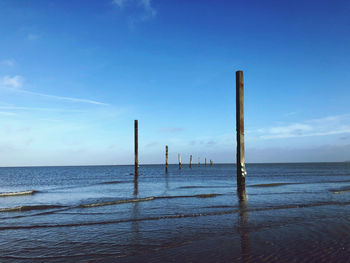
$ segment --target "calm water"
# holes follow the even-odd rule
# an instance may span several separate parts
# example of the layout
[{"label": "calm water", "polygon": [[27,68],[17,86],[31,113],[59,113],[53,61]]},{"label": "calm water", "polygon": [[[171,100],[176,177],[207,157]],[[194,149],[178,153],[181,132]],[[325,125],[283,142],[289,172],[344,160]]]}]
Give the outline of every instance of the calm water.
[{"label": "calm water", "polygon": [[247,191],[238,195],[236,190],[234,165],[195,166],[191,169],[184,165],[181,171],[176,165],[170,165],[168,174],[164,174],[164,166],[158,165],[141,166],[138,182],[133,180],[133,166],[48,167],[16,168],[0,168],[0,262],[165,262],[248,262],[349,262],[350,255],[350,163],[315,163],[311,164],[247,164]]}]

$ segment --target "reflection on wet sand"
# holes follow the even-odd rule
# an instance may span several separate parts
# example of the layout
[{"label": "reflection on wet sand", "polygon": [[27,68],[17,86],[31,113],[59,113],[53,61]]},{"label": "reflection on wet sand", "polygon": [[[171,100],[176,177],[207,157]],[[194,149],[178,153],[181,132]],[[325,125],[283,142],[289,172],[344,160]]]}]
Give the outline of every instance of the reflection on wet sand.
[{"label": "reflection on wet sand", "polygon": [[241,244],[241,253],[243,262],[250,262],[250,250],[249,233],[248,222],[247,201],[247,196],[246,192],[245,187],[237,190],[238,202],[239,211],[238,224],[238,232],[240,236]]}]

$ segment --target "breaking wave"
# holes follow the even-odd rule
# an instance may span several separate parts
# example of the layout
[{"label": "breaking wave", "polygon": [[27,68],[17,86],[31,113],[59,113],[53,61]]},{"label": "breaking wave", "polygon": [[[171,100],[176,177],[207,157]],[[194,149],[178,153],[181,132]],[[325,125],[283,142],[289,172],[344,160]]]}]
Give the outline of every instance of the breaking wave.
[{"label": "breaking wave", "polygon": [[39,191],[31,190],[25,190],[27,191],[12,192],[8,192],[0,193],[0,197],[8,197],[17,196],[28,195],[32,195],[38,192]]},{"label": "breaking wave", "polygon": [[0,212],[20,212],[25,211],[38,210],[42,210],[58,208],[62,208],[65,206],[53,205],[34,205],[32,206],[21,206],[6,208],[0,208]]}]

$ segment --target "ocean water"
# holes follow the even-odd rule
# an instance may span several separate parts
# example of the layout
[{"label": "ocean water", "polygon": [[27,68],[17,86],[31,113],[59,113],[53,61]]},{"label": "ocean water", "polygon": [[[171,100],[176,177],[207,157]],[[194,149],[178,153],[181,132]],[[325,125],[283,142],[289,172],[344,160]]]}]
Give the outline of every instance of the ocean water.
[{"label": "ocean water", "polygon": [[235,164],[215,164],[211,166],[183,165],[180,171],[177,165],[170,165],[167,175],[163,165],[141,165],[139,179],[134,181],[133,166],[37,167],[15,168],[0,168],[0,262],[212,262],[350,262],[350,163],[300,163],[296,164],[247,164],[246,190],[236,193]]}]

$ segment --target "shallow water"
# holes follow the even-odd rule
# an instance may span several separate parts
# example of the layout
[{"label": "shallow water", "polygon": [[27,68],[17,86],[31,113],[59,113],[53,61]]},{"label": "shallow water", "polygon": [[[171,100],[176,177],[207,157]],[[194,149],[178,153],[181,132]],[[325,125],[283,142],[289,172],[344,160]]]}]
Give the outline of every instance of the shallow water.
[{"label": "shallow water", "polygon": [[247,164],[246,192],[236,193],[235,165],[193,166],[183,166],[180,171],[176,165],[169,165],[169,173],[165,174],[163,165],[141,165],[139,179],[134,181],[133,166],[44,167],[18,168],[0,168],[0,262],[162,262],[166,261],[184,262],[346,262],[350,255],[350,163],[315,163],[311,164]]}]

